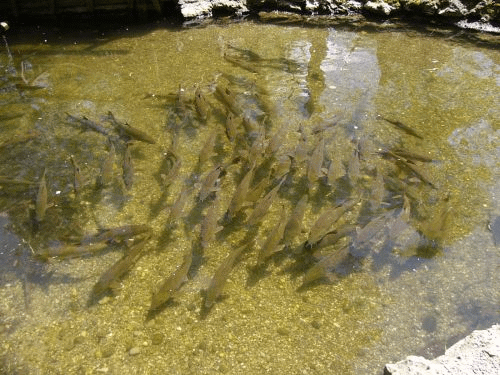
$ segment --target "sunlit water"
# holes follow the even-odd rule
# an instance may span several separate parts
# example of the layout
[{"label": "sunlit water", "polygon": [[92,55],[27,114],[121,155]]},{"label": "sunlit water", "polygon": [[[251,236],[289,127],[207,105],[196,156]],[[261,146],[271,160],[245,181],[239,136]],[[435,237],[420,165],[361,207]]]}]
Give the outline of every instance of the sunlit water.
[{"label": "sunlit water", "polygon": [[[63,41],[50,34],[36,45],[10,43],[12,62],[3,48],[1,61],[6,82],[0,97],[0,176],[34,183],[1,185],[0,271],[1,373],[232,374],[288,373],[293,374],[380,373],[384,364],[411,354],[433,357],[470,332],[500,321],[500,253],[487,226],[500,212],[500,122],[500,57],[498,39],[455,38],[455,31],[423,32],[401,29],[309,28],[242,23],[186,29],[121,30],[93,40],[72,34]],[[217,164],[225,167],[218,184],[219,216],[222,220],[237,185],[249,167],[246,137],[232,143],[225,134],[226,111],[214,92],[217,85],[231,89],[239,106],[262,124],[267,139],[282,130],[282,143],[274,158],[294,162],[271,208],[256,228],[247,228],[245,221],[253,209],[247,206],[203,252],[199,243],[199,225],[213,198],[198,202],[199,184]],[[360,200],[336,225],[351,224],[359,228],[388,211],[399,216],[406,194],[411,202],[410,218],[399,234],[387,239],[387,230],[381,230],[364,251],[345,265],[336,281],[301,287],[304,269],[315,261],[311,255],[297,256],[310,228],[323,210],[352,198]],[[154,231],[145,254],[122,280],[119,291],[95,304],[88,303],[96,280],[127,251],[115,244],[110,251],[84,258],[39,260],[34,255],[98,230],[130,224],[148,224]],[[135,171],[132,189],[126,189],[122,178],[123,142],[117,140],[112,185],[102,188],[94,187],[110,146],[105,136],[67,120],[67,114],[101,123],[116,137],[111,125],[102,119],[110,111],[119,120],[141,129],[156,139],[156,144],[136,142],[130,146]],[[266,272],[255,275],[254,268],[260,246],[285,211],[288,215],[304,192],[310,192],[302,231],[292,247],[269,260]],[[196,256],[188,279],[172,302],[153,315],[148,313],[152,293],[182,261],[183,254],[191,249]],[[232,270],[223,295],[207,313],[202,307],[206,290],[216,269],[231,250],[248,241],[252,245]],[[430,157],[433,162],[417,164],[427,182],[380,153],[396,147]],[[322,139],[325,146],[321,177],[308,186],[307,160]],[[182,164],[178,175],[168,187],[162,181],[162,164],[168,149],[175,152]],[[36,223],[34,215],[38,184],[45,169],[49,204],[43,221]],[[206,123],[198,117],[191,101],[198,86],[209,101],[211,115]],[[168,224],[169,208],[185,188],[190,190],[183,217]],[[335,157],[348,172],[328,185],[325,174]],[[80,165],[86,184],[75,196],[71,156]],[[198,165],[199,152],[216,129],[216,145],[204,164]],[[380,206],[373,199],[377,172],[382,174],[385,182]],[[30,82],[45,71],[49,74],[38,90],[10,84]],[[417,138],[381,119],[379,115],[405,124],[424,139]],[[183,113],[175,101],[180,86],[189,100]],[[276,161],[261,168],[260,179],[276,169]],[[273,173],[264,194],[281,180]],[[297,155],[298,145],[308,152],[303,161]],[[352,158],[360,151],[359,174]],[[231,63],[223,54],[237,57],[242,64]],[[323,256],[338,248],[325,249]]]}]

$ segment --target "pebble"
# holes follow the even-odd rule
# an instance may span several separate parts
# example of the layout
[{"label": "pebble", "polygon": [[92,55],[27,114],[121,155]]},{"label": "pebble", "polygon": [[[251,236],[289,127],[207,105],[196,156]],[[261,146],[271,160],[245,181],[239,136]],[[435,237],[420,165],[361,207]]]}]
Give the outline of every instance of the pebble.
[{"label": "pebble", "polygon": [[141,351],[140,347],[134,347],[129,350],[129,355],[133,356],[138,355]]}]

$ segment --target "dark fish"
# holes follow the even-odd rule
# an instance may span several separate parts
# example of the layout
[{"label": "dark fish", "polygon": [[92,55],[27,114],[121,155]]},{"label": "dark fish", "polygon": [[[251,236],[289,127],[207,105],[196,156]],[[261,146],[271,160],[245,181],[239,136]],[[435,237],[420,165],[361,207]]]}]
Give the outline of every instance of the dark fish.
[{"label": "dark fish", "polygon": [[108,112],[106,119],[111,122],[112,125],[119,131],[121,136],[127,139],[131,139],[144,142],[151,144],[155,144],[156,140],[152,137],[143,131],[134,127],[130,126],[129,124],[118,121],[111,112]]},{"label": "dark fish", "polygon": [[208,102],[206,98],[199,87],[195,90],[195,105],[199,118],[204,121],[207,121],[210,112],[209,111],[210,108]]},{"label": "dark fish", "polygon": [[199,200],[202,202],[207,198],[214,192],[220,190],[216,186],[220,175],[223,169],[221,165],[217,166],[207,175],[202,183],[201,188],[199,194]]},{"label": "dark fish", "polygon": [[167,278],[165,280],[160,286],[157,291],[153,294],[151,303],[150,310],[155,310],[157,309],[170,299],[174,297],[175,293],[179,290],[183,283],[187,281],[187,275],[192,262],[192,250],[188,249],[184,255],[182,264]]},{"label": "dark fish", "polygon": [[310,230],[309,237],[305,245],[310,247],[317,243],[325,234],[329,232],[334,223],[348,210],[357,204],[357,200],[352,200],[348,201],[342,205],[332,208],[327,209],[326,211],[322,213],[313,226]]},{"label": "dark fish", "polygon": [[263,244],[259,252],[257,262],[257,266],[261,265],[270,257],[276,252],[281,250],[281,248],[285,245],[279,246],[279,244],[283,238],[286,223],[285,218],[285,212],[284,209],[280,218],[276,224],[274,228],[269,234],[266,240]]},{"label": "dark fish", "polygon": [[90,120],[84,116],[80,118],[77,117],[69,114],[70,113],[66,113],[67,117],[67,119],[71,122],[76,122],[83,126],[86,129],[90,129],[107,136],[110,136],[110,131],[101,125],[97,124],[97,123]]},{"label": "dark fish", "polygon": [[255,166],[255,161],[250,169],[245,175],[239,184],[236,188],[230,203],[226,214],[226,218],[230,220],[234,217],[235,214],[239,212],[245,203],[248,192],[251,182],[253,178]]},{"label": "dark fish", "polygon": [[88,255],[93,255],[108,249],[108,243],[93,243],[85,245],[65,245],[57,247],[51,247],[40,251],[35,254],[39,258],[47,260],[46,259],[54,257],[63,258],[71,258],[80,257]]},{"label": "dark fish", "polygon": [[46,182],[45,177],[46,170],[45,169],[39,183],[35,207],[36,221],[39,222],[43,221],[47,208],[47,204],[48,194]]},{"label": "dark fish", "polygon": [[119,281],[125,276],[145,253],[145,246],[151,237],[149,235],[135,243],[130,247],[125,255],[105,272],[94,286],[92,292],[91,300],[94,301],[108,291],[117,289]]},{"label": "dark fish", "polygon": [[254,73],[258,73],[258,69],[253,65],[249,63],[248,62],[238,58],[227,55],[229,54],[224,53],[224,59],[234,65],[242,68],[250,72]]},{"label": "dark fish", "polygon": [[148,225],[142,224],[130,224],[123,226],[101,230],[99,233],[88,236],[85,236],[80,245],[87,245],[97,243],[109,242],[116,243],[124,241],[132,238],[138,235],[143,234],[147,234],[151,233],[152,229]]},{"label": "dark fish", "polygon": [[113,179],[113,175],[115,155],[115,149],[113,143],[111,143],[109,151],[107,155],[103,161],[100,173],[98,177],[98,185],[104,187],[110,185]]},{"label": "dark fish", "polygon": [[230,142],[234,142],[235,139],[237,134],[236,118],[234,114],[230,111],[228,111],[227,114],[225,125],[226,134]]},{"label": "dark fish", "polygon": [[183,211],[188,199],[191,192],[191,188],[185,187],[180,193],[178,197],[174,203],[170,208],[170,211],[169,216],[167,221],[171,223],[175,222],[183,216]]},{"label": "dark fish", "polygon": [[201,246],[204,248],[208,247],[209,244],[214,241],[217,233],[223,229],[223,227],[218,225],[217,221],[219,208],[219,201],[218,196],[214,201],[209,207],[201,223],[200,233],[201,239]]},{"label": "dark fish", "polygon": [[210,158],[213,153],[217,137],[217,130],[213,130],[208,137],[199,154],[199,162],[200,166],[203,166],[208,159]]},{"label": "dark fish", "polygon": [[274,200],[281,186],[285,180],[286,176],[281,179],[281,181],[275,187],[264,196],[260,202],[258,202],[248,220],[247,224],[251,226],[255,225],[265,216]]},{"label": "dark fish", "polygon": [[315,281],[322,279],[328,279],[329,281],[333,281],[335,277],[330,271],[334,271],[335,267],[344,261],[349,255],[349,247],[347,246],[339,250],[336,250],[331,254],[325,257],[321,260],[308,269],[303,278],[303,282],[302,286],[305,286]]},{"label": "dark fish", "polygon": [[338,179],[342,177],[346,174],[346,171],[342,161],[339,155],[335,155],[331,161],[327,172],[327,181],[328,185],[333,186],[334,182]]},{"label": "dark fish", "polygon": [[129,190],[132,188],[134,177],[134,169],[129,145],[127,144],[124,155],[123,164],[123,179],[126,189]]},{"label": "dark fish", "polygon": [[167,151],[164,155],[163,165],[165,170],[160,171],[160,177],[165,187],[167,187],[178,177],[181,165],[181,161],[179,157],[175,153],[171,151]]},{"label": "dark fish", "polygon": [[427,156],[413,152],[407,151],[400,148],[394,148],[396,149],[392,149],[392,153],[396,155],[411,161],[430,162],[434,161],[433,160],[433,159]]},{"label": "dark fish", "polygon": [[242,112],[241,108],[237,102],[235,93],[233,93],[228,87],[224,88],[220,85],[216,85],[216,94],[217,94],[216,98],[220,100],[226,107],[230,111],[238,117]]},{"label": "dark fish", "polygon": [[211,280],[208,288],[206,291],[206,295],[204,303],[204,307],[207,309],[211,308],[221,294],[231,270],[232,270],[237,259],[240,255],[248,246],[248,243],[242,246],[231,251],[224,261],[220,264]]},{"label": "dark fish", "polygon": [[321,174],[321,168],[323,163],[324,155],[324,140],[323,137],[315,148],[308,162],[307,172],[307,176],[309,185],[309,189],[312,189],[314,183],[317,181]]},{"label": "dark fish", "polygon": [[71,155],[70,157],[73,165],[74,171],[74,175],[73,182],[75,194],[78,194],[80,190],[85,184],[85,180],[81,172],[81,168],[80,167],[77,163],[73,155]]},{"label": "dark fish", "polygon": [[290,217],[287,222],[284,230],[283,243],[287,246],[291,246],[297,236],[301,233],[304,214],[307,207],[308,199],[308,195],[304,194],[300,199],[293,210]]},{"label": "dark fish", "polygon": [[388,122],[398,128],[402,130],[408,134],[423,140],[425,138],[419,134],[411,128],[404,124],[399,121],[391,120],[384,117],[378,114],[377,118],[380,118]]},{"label": "dark fish", "polygon": [[425,172],[416,165],[400,158],[396,159],[396,164],[404,169],[408,170],[411,172],[422,181],[430,186],[435,189],[437,188],[431,181],[430,179]]}]

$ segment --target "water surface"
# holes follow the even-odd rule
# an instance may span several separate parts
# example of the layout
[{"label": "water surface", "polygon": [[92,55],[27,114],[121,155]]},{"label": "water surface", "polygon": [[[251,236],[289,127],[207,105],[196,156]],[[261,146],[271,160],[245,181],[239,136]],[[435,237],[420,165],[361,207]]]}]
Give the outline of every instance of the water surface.
[{"label": "water surface", "polygon": [[[0,97],[0,176],[30,181],[33,185],[4,184],[0,192],[1,227],[0,237],[1,363],[5,373],[152,373],[246,373],[330,374],[335,373],[381,373],[382,365],[411,354],[434,356],[473,330],[499,323],[499,257],[487,224],[499,215],[500,57],[497,40],[488,37],[488,43],[475,43],[450,29],[434,33],[402,28],[289,27],[246,22],[193,28],[121,29],[93,38],[75,34],[41,36],[39,44],[11,43],[12,61],[3,48],[1,62],[5,85]],[[247,228],[245,221],[252,211],[251,206],[226,226],[203,252],[199,244],[199,225],[213,198],[198,202],[199,184],[216,165],[225,166],[217,190],[221,220],[236,187],[251,163],[246,160],[253,137],[244,137],[235,144],[224,133],[226,110],[214,91],[217,85],[231,89],[239,106],[265,129],[266,139],[281,130],[282,143],[275,160],[293,160],[292,168],[270,209],[256,228]],[[405,196],[410,197],[411,215],[402,232],[389,238],[385,227],[369,243],[369,247],[345,264],[335,281],[301,287],[304,270],[314,262],[314,258],[297,256],[314,222],[324,210],[352,198],[360,200],[338,223],[360,228],[384,213],[400,214]],[[127,251],[117,244],[104,253],[84,258],[37,260],[35,254],[100,229],[130,224],[149,224],[153,233],[146,253],[121,282],[119,292],[89,305],[90,292],[101,275]],[[117,141],[112,183],[103,189],[94,186],[110,147],[105,136],[68,121],[67,113],[112,127],[102,119],[110,112],[118,119],[144,131],[156,139],[156,145],[136,141],[130,147],[135,172],[131,190],[122,182],[123,142]],[[310,196],[301,233],[291,248],[270,259],[265,273],[254,275],[258,249],[285,210],[288,214],[306,191]],[[152,293],[177,266],[190,248],[196,256],[189,278],[174,301],[153,315],[148,313]],[[203,309],[204,293],[215,270],[233,248],[256,241],[236,265],[220,299],[207,314]],[[324,175],[309,184],[306,163],[297,156],[297,145],[303,145],[307,160],[322,139],[325,145],[322,175],[337,157],[348,173],[329,184]],[[416,164],[425,174],[424,179],[380,154],[396,147],[427,156],[433,162]],[[48,190],[48,207],[43,221],[37,224],[33,217],[39,181],[45,169]],[[162,166],[169,149],[182,161],[178,177],[167,187],[162,179]],[[186,187],[190,189],[184,216],[169,225],[168,209]],[[198,116],[192,102],[197,86],[207,98],[211,115],[206,122]],[[74,191],[71,155],[80,166],[86,185],[76,195]],[[216,144],[206,163],[199,165],[199,152],[215,129]],[[381,204],[372,203],[377,172],[385,178]],[[185,113],[175,104],[180,86],[189,101]],[[397,128],[379,116],[410,126],[422,139]],[[33,87],[33,80],[46,71],[48,76],[39,87]],[[279,182],[273,174],[265,193]],[[261,167],[260,179],[274,169]],[[240,65],[224,57],[237,55]],[[359,153],[359,172],[352,166]],[[30,87],[12,84],[23,83],[21,72]],[[438,218],[446,213],[442,227]]]}]

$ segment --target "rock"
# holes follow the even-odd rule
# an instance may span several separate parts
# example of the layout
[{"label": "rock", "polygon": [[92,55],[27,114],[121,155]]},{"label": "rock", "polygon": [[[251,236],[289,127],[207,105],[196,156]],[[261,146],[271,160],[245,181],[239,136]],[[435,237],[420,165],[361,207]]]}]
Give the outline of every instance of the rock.
[{"label": "rock", "polygon": [[447,350],[444,355],[432,360],[428,360],[422,357],[416,356],[409,356],[405,360],[392,364],[387,364],[384,369],[384,375],[462,375],[485,374],[500,374],[500,325],[495,325],[486,330],[472,332],[470,335],[455,344]]},{"label": "rock", "polygon": [[240,1],[241,0],[179,0],[178,2],[182,15],[186,18],[193,18],[207,16],[212,16],[213,12],[219,10],[228,12],[230,11],[236,14],[242,14],[248,11],[244,0]]}]

